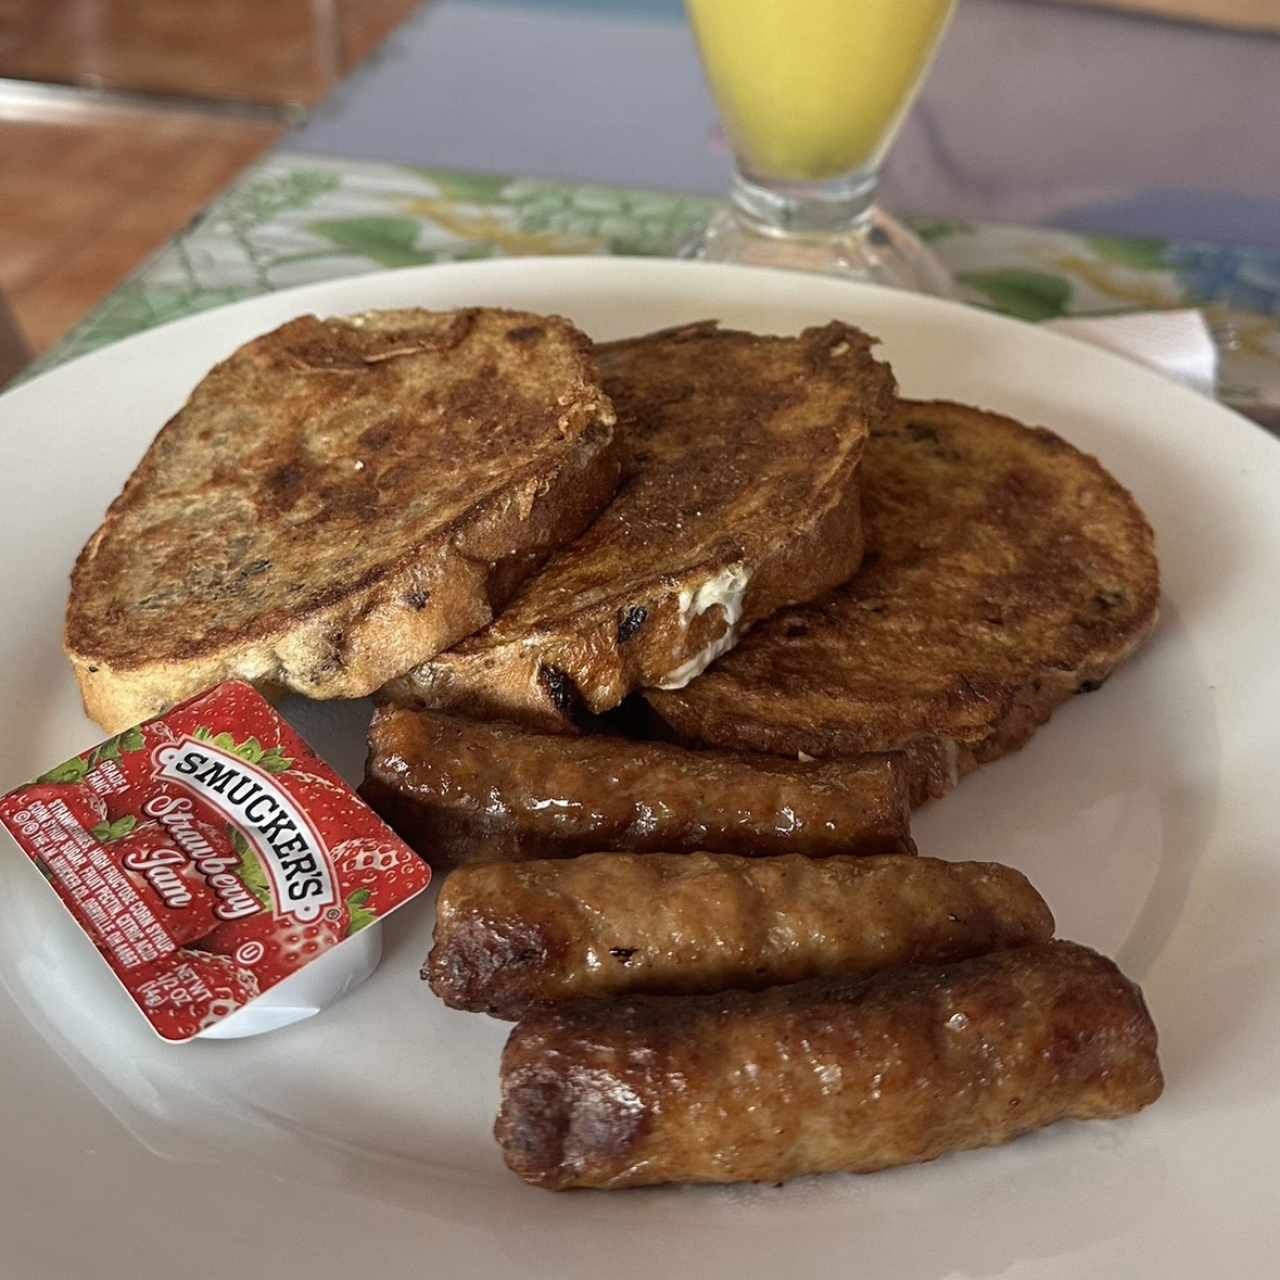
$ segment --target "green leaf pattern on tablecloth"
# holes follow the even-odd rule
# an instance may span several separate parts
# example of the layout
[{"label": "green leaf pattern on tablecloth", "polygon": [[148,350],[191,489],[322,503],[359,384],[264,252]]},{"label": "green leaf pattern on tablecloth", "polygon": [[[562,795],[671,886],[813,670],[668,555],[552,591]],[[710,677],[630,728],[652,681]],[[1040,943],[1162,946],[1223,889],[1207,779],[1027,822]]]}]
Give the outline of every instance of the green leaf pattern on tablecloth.
[{"label": "green leaf pattern on tablecloth", "polygon": [[[301,284],[393,267],[527,253],[675,254],[715,206],[707,199],[602,186],[276,154],[251,169],[184,232],[118,289],[45,359],[32,368],[32,373],[149,327],[232,301]],[[1221,388],[1228,394],[1280,403],[1280,253],[1079,234],[1047,228],[921,219],[912,224],[954,272],[966,300],[1029,320],[1203,304],[1215,326],[1233,335],[1222,361]]]},{"label": "green leaf pattern on tablecloth", "polygon": [[443,197],[461,202],[477,204],[492,204],[501,202],[504,188],[511,184],[512,179],[506,175],[437,170],[413,166],[409,171],[420,175],[436,186]]},{"label": "green leaf pattern on tablecloth", "polygon": [[511,181],[503,190],[503,199],[512,209],[516,228],[523,232],[544,232],[599,240],[607,253],[622,255],[671,255],[703,225],[714,206],[713,201],[586,185],[576,186],[528,180]]},{"label": "green leaf pattern on tablecloth", "polygon": [[291,210],[308,207],[323,195],[337,190],[341,184],[341,174],[320,169],[290,167],[278,172],[266,170],[256,177],[231,187],[214,209],[228,220],[244,225],[257,226],[270,221]]},{"label": "green leaf pattern on tablecloth", "polygon": [[122,339],[149,328],[252,296],[256,291],[241,287],[195,289],[181,284],[162,282],[147,285],[135,277],[124,284],[112,295],[107,306],[101,308],[93,325],[93,347],[100,346]]},{"label": "green leaf pattern on tablecloth", "polygon": [[957,282],[981,293],[1000,311],[1024,320],[1039,321],[1061,317],[1067,313],[1072,294],[1072,285],[1064,277],[1045,272],[1021,269],[1008,269],[995,271],[957,273]]},{"label": "green leaf pattern on tablecloth", "polygon": [[309,230],[354,256],[363,256],[388,269],[428,264],[440,261],[440,251],[417,248],[421,225],[418,219],[405,216],[366,216],[353,218],[316,220],[308,224]]},{"label": "green leaf pattern on tablecloth", "polygon": [[1161,239],[1139,238],[1122,238],[1092,235],[1084,238],[1085,244],[1100,257],[1106,260],[1142,270],[1161,270],[1166,264],[1167,241]]}]

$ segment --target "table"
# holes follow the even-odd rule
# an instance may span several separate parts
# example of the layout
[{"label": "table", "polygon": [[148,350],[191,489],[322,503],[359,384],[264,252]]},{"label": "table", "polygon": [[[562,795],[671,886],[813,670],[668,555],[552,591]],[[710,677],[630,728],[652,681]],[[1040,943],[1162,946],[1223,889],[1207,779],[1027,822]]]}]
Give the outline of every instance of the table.
[{"label": "table", "polygon": [[[375,270],[507,255],[586,253],[672,255],[715,204],[705,197],[280,153],[251,168],[166,248],[141,268],[27,373],[26,377],[144,329],[232,301],[319,280]],[[1033,322],[1069,315],[1091,315],[1203,305],[1222,352],[1219,397],[1260,417],[1280,416],[1280,251],[1097,235],[986,222],[915,219],[912,223],[955,273],[965,300]]]},{"label": "table", "polygon": [[[1280,248],[1280,138],[1274,101],[1280,81],[1280,36],[1238,32],[1037,0],[960,0],[932,71],[887,160],[882,187],[889,208],[928,215],[1064,227],[1099,234],[1169,237]],[[287,145],[309,153],[584,180],[715,196],[727,190],[731,164],[679,0],[431,0],[319,108]]]}]

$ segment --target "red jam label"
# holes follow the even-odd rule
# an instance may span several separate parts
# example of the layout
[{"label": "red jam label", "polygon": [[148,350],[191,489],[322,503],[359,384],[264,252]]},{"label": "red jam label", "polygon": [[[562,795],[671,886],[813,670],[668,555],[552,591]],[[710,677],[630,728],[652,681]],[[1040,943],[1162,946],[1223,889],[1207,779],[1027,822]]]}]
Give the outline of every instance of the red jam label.
[{"label": "red jam label", "polygon": [[171,1042],[190,1039],[427,888],[431,871],[308,746],[250,684],[232,682],[219,686],[50,770],[0,799],[0,819],[98,948],[157,1033]]}]

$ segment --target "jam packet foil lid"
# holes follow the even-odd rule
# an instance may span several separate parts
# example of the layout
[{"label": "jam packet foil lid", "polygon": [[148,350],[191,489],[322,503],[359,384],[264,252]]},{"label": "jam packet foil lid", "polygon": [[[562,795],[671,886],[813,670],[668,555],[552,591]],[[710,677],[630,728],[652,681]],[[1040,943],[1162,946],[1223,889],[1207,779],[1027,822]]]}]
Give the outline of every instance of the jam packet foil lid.
[{"label": "jam packet foil lid", "polygon": [[428,887],[430,868],[379,819],[250,684],[229,681],[74,757],[0,799],[0,822],[46,878],[158,1034],[167,1041],[258,1034],[314,1014],[369,975],[381,956],[380,920]]}]

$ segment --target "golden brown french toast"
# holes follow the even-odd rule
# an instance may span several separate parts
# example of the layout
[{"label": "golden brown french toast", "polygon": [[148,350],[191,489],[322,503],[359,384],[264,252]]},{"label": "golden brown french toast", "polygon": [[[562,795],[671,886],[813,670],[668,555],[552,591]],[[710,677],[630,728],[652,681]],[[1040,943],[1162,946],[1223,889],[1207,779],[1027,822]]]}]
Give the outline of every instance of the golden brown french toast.
[{"label": "golden brown french toast", "polygon": [[616,497],[592,526],[524,585],[495,623],[391,685],[387,695],[403,703],[515,720],[549,729],[571,729],[574,711],[605,712],[639,686],[681,687],[734,644],[742,631],[783,605],[814,598],[852,575],[862,555],[858,477],[867,431],[893,411],[895,384],[889,367],[871,357],[872,338],[838,321],[793,338],[754,336],[706,322],[596,347],[605,387],[616,406],[624,476]]},{"label": "golden brown french toast", "polygon": [[1149,636],[1157,619],[1158,573],[1151,529],[1131,495],[1092,459],[1044,428],[1030,428],[996,414],[955,404],[903,402],[896,418],[874,429],[864,465],[863,492],[866,552],[858,575],[821,602],[780,612],[746,636],[737,648],[684,690],[645,694],[653,709],[682,739],[728,747],[823,757],[902,749],[910,760],[913,802],[945,793],[961,775],[1022,745],[1058,704],[1074,693],[1092,691]]},{"label": "golden brown french toast", "polygon": [[129,726],[222,679],[238,677],[320,698],[361,696],[482,626],[553,549],[580,533],[612,495],[618,476],[611,403],[599,384],[588,340],[564,319],[508,311],[470,309],[451,312],[385,311],[347,319],[299,318],[245,345],[207,375],[154,441],[75,564],[64,640],[89,714],[111,732]]}]

